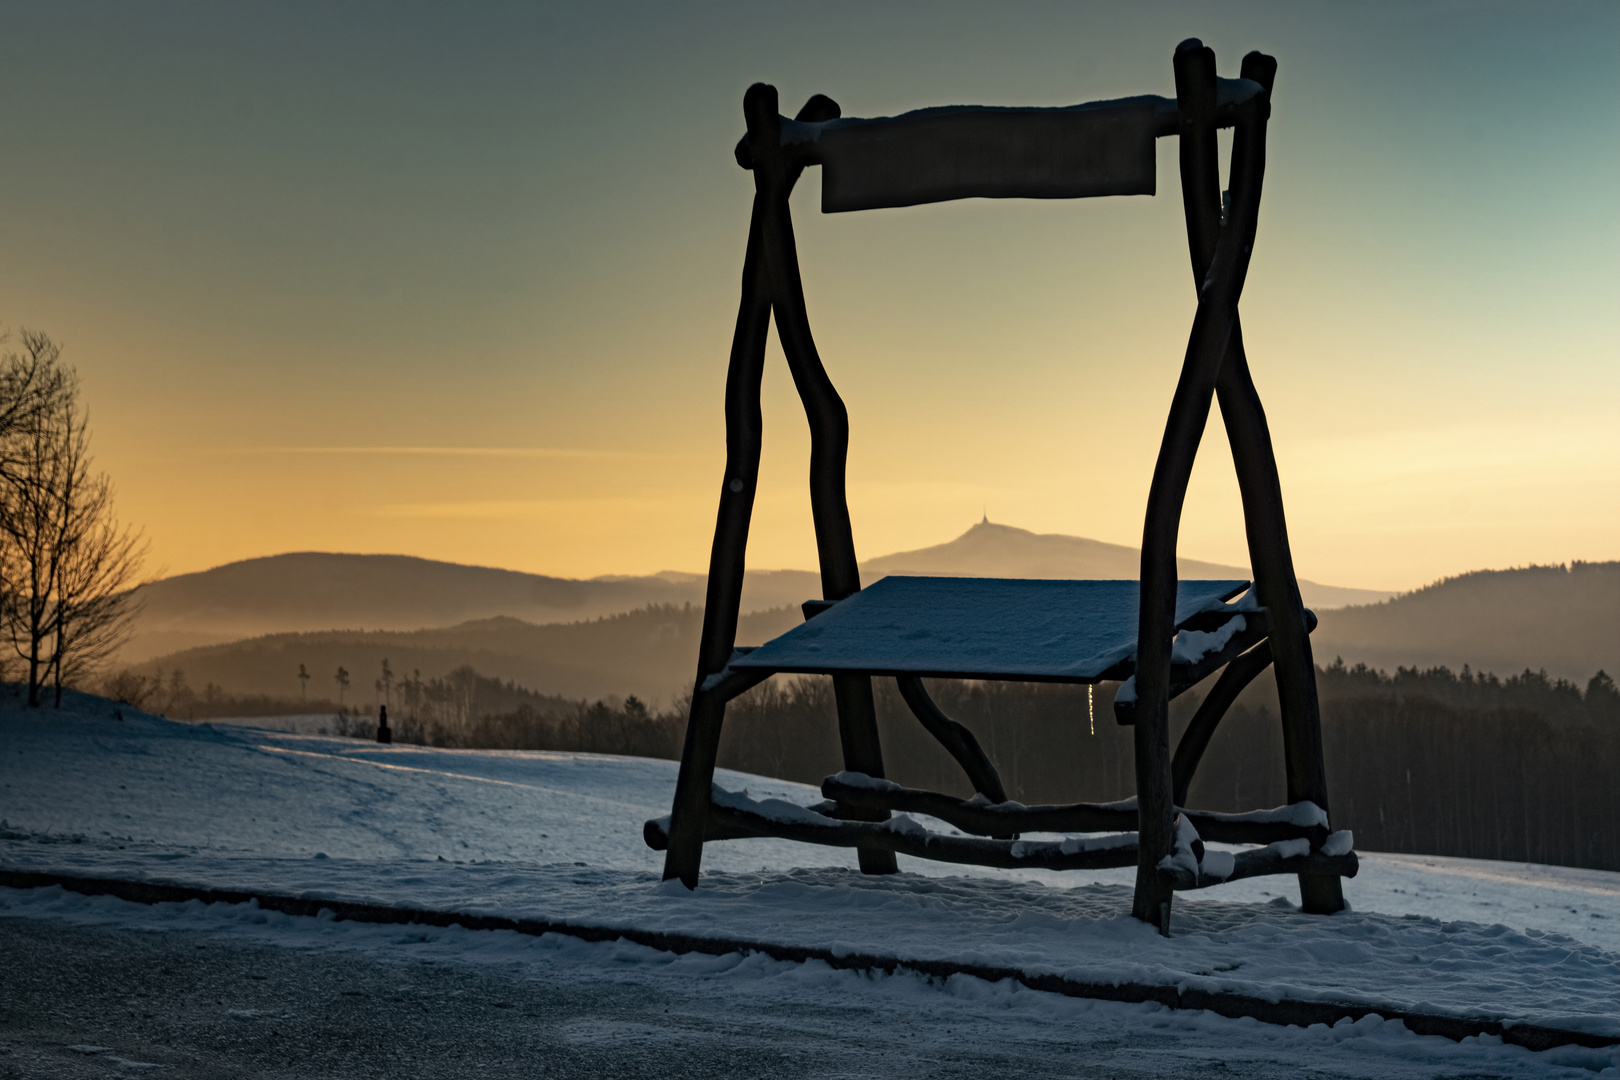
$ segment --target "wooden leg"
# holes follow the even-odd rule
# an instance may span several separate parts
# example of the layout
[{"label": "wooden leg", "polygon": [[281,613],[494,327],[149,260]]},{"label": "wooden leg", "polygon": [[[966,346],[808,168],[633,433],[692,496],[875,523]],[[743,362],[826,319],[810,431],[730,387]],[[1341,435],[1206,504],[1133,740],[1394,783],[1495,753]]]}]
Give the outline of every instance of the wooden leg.
[{"label": "wooden leg", "polygon": [[[1311,799],[1327,810],[1319,715],[1312,657],[1289,550],[1280,487],[1264,412],[1248,372],[1240,328],[1234,324],[1219,372],[1218,394],[1242,495],[1256,591],[1274,618],[1270,649],[1275,665],[1283,717],[1289,802]],[[1178,98],[1183,126],[1180,136],[1180,168],[1193,277],[1202,294],[1223,229],[1214,112],[1214,55],[1194,39],[1179,45],[1175,59]],[[1325,913],[1343,909],[1342,887],[1339,878],[1300,877],[1304,910]],[[1230,181],[1234,195],[1259,179],[1264,167],[1263,150],[1250,161],[1240,149],[1241,132],[1234,135]],[[1275,59],[1256,52],[1244,57],[1241,75],[1272,91],[1276,69]],[[1182,799],[1202,748],[1196,741],[1188,745],[1177,782]],[[1205,742],[1218,715],[1211,712],[1201,735]]]},{"label": "wooden leg", "polygon": [[1169,918],[1174,892],[1172,885],[1160,877],[1157,867],[1159,859],[1171,853],[1173,840],[1173,808],[1167,708],[1146,708],[1138,713],[1134,730],[1139,856],[1132,911],[1135,918],[1155,925],[1163,936],[1169,936]]},{"label": "wooden leg", "polygon": [[[1209,411],[1221,359],[1225,351],[1252,244],[1254,217],[1258,209],[1258,186],[1250,192],[1234,183],[1232,224],[1204,262],[1212,268],[1200,290],[1199,303],[1150,486],[1142,540],[1140,609],[1135,674],[1138,704],[1134,734],[1139,860],[1132,915],[1167,934],[1173,889],[1157,873],[1158,861],[1173,851],[1172,781],[1168,733],[1169,676],[1177,590],[1176,543],[1188,482]],[[1182,135],[1184,190],[1192,139],[1204,131],[1213,145],[1216,84],[1213,53],[1191,39],[1178,48],[1174,61]],[[1187,203],[1189,230],[1201,220]],[[1238,141],[1234,136],[1234,172],[1238,169]],[[1263,144],[1247,142],[1250,153]]]},{"label": "wooden leg", "polygon": [[663,879],[679,878],[690,890],[697,886],[719,740],[726,702],[720,696],[699,691],[693,699],[672,809],[670,832]]},{"label": "wooden leg", "polygon": [[[884,778],[884,772],[875,714],[875,706],[870,677],[862,675],[833,675],[842,750],[846,769],[876,778]],[[894,852],[863,847],[857,849],[860,868],[863,874],[889,874],[897,872],[897,862]],[[859,819],[880,821],[888,819],[888,810],[876,810],[861,814]]]},{"label": "wooden leg", "polygon": [[[859,591],[861,584],[844,488],[849,432],[848,412],[825,370],[810,331],[787,197],[802,167],[790,165],[782,155],[776,90],[758,83],[744,95],[753,169],[759,199],[761,248],[778,336],[811,428],[810,494],[824,600],[839,601]],[[870,680],[867,676],[834,676],[845,768],[875,777],[883,776]],[[896,868],[893,852],[860,849],[860,864],[865,873],[893,873]],[[828,115],[837,107],[829,100],[813,101],[805,109]]]},{"label": "wooden leg", "polygon": [[[1236,467],[1256,588],[1260,600],[1271,612],[1272,630],[1269,644],[1274,660],[1284,738],[1288,802],[1311,801],[1329,811],[1320,716],[1309,628],[1293,567],[1281,491],[1267,420],[1246,361],[1240,326],[1233,331],[1219,377],[1217,392]],[[1341,878],[1300,875],[1302,908],[1312,914],[1331,914],[1344,908]]]},{"label": "wooden leg", "polygon": [[1303,912],[1311,914],[1333,914],[1343,910],[1346,905],[1343,894],[1342,878],[1335,875],[1319,875],[1299,874],[1298,881],[1301,892],[1301,905]]}]

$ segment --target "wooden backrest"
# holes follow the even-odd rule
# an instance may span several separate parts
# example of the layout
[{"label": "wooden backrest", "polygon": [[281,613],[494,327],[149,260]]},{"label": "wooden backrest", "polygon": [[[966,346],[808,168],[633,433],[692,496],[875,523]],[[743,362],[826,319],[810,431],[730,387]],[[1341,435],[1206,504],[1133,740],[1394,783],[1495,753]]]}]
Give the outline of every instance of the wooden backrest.
[{"label": "wooden backrest", "polygon": [[[922,109],[890,117],[844,118],[833,101],[817,94],[794,119],[778,118],[782,151],[795,167],[823,166],[822,211],[828,213],[906,206],[975,197],[1057,199],[1156,194],[1155,139],[1178,133],[1177,101],[1152,94],[1062,107],[947,106]],[[1219,79],[1216,88],[1216,127],[1231,126],[1235,108],[1264,90],[1250,79]],[[753,167],[747,136],[736,149],[739,165]]]},{"label": "wooden backrest", "polygon": [[1042,199],[1154,194],[1156,175],[1154,148],[1155,104],[1150,100],[1059,108],[1002,109],[981,107],[952,107],[921,110],[892,118],[836,120],[819,126],[816,140],[823,169],[822,198],[823,213],[912,205],[972,197]]}]

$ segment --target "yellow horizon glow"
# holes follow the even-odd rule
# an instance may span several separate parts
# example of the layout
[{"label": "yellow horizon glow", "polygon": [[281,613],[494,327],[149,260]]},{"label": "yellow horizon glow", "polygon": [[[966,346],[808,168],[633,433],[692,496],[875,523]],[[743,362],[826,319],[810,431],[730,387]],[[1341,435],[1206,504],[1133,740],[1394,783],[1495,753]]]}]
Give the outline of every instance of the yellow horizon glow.
[{"label": "yellow horizon glow", "polygon": [[[118,484],[120,516],[147,529],[153,572],[176,574],[291,550],[398,553],[568,577],[706,570],[723,465],[722,396],[752,183],[731,161],[743,88],[762,75],[778,80],[785,110],[819,90],[857,116],[948,102],[1055,104],[1171,89],[1170,51],[1200,31],[1229,75],[1251,46],[1281,61],[1259,238],[1242,306],[1246,344],[1277,448],[1298,574],[1325,584],[1404,591],[1470,569],[1620,558],[1620,125],[1610,108],[1620,77],[1611,49],[1620,9],[1600,4],[1461,12],[1442,3],[1337,10],[1257,4],[1221,12],[1190,4],[1022,9],[941,4],[926,21],[869,8],[857,41],[810,12],[639,8],[620,21],[584,9],[555,19],[494,7],[450,30],[426,16],[230,10],[186,17],[155,10],[86,27],[42,9],[0,65],[10,164],[0,176],[0,320],[49,332],[81,373],[99,462]],[[801,181],[793,208],[813,330],[852,419],[848,497],[861,558],[944,543],[980,519],[1136,546],[1155,456],[1194,310],[1173,141],[1161,141],[1157,197],[1056,203],[980,201],[822,217],[816,169]],[[814,568],[805,423],[773,335],[765,385],[766,443],[748,558],[755,568]],[[1190,488],[1179,549],[1193,559],[1247,563],[1236,486],[1216,411]]]}]

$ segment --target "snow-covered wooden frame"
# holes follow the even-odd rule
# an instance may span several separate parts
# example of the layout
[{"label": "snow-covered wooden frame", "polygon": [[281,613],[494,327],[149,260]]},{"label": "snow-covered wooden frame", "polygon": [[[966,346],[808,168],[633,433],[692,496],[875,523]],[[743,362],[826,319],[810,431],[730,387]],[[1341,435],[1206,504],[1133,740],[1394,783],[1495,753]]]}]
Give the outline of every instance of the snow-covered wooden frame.
[{"label": "snow-covered wooden frame", "polygon": [[[1278,476],[1264,412],[1248,370],[1237,308],[1255,239],[1275,60],[1255,51],[1244,58],[1239,80],[1218,79],[1213,52],[1193,38],[1175,52],[1176,100],[1147,96],[1059,109],[946,108],[872,120],[843,119],[835,102],[817,94],[790,120],[779,115],[775,88],[757,83],[744,96],[748,133],[737,149],[738,163],[753,172],[756,187],[726,391],[727,462],[712,553],[697,676],[672,814],[647,824],[646,841],[667,852],[664,876],[696,887],[704,841],[762,834],[857,848],[864,873],[894,873],[896,853],[990,866],[1138,866],[1133,914],[1167,933],[1173,892],[1256,874],[1298,873],[1304,910],[1326,914],[1343,909],[1341,878],[1357,871],[1347,832],[1331,832],[1310,634],[1316,620],[1302,605],[1291,558]],[[783,644],[806,625],[751,654],[735,648],[747,540],[761,449],[760,383],[771,316],[812,430],[810,484],[824,598],[805,603],[807,621],[862,593],[845,495],[848,415],[819,358],[808,323],[787,197],[806,166],[824,167],[823,210],[835,212],[973,197],[1063,198],[1154,193],[1154,139],[1178,136],[1182,192],[1198,307],[1153,477],[1144,527],[1134,646],[1112,666],[1063,664],[999,676],[1089,682],[1131,674],[1135,685],[1115,704],[1119,720],[1134,725],[1137,795],[1125,805],[1009,806],[996,770],[969,731],[943,714],[923,689],[922,675],[984,677],[984,672],[850,660],[817,664]],[[749,801],[712,786],[725,703],[777,671],[823,671],[833,678],[845,770],[822,785],[827,801],[809,808]],[[1215,398],[1219,399],[1241,489],[1254,582],[1246,601],[1177,610],[1189,586],[1248,584],[1177,582],[1175,559],[1180,517],[1194,458]],[[1281,706],[1289,806],[1243,816],[1182,811],[1193,772],[1220,719],[1240,691],[1268,666],[1275,670]],[[904,789],[885,780],[871,685],[873,674],[892,675],[916,717],[960,763],[980,794],[972,801]],[[1220,674],[1172,756],[1168,730],[1168,701],[1219,668]],[[1035,843],[1017,840],[1020,831],[1128,831],[1136,837]],[[1189,662],[1174,650],[1176,636],[1224,626],[1226,634]],[[1228,191],[1220,188],[1216,136],[1217,127],[1234,128]],[[973,836],[930,833],[893,811],[927,813]],[[1236,856],[1204,850],[1203,839],[1268,845]]]}]

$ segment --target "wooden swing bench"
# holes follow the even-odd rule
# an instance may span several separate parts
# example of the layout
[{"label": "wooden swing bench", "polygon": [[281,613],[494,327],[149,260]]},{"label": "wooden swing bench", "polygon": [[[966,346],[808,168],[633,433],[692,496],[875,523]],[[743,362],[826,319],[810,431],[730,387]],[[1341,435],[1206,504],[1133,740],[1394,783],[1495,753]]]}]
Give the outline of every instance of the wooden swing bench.
[{"label": "wooden swing bench", "polygon": [[[1132,914],[1168,933],[1172,893],[1263,874],[1298,874],[1305,911],[1328,914],[1344,908],[1341,880],[1358,869],[1348,832],[1331,832],[1310,634],[1316,621],[1299,600],[1270,436],[1244,353],[1237,307],[1256,232],[1275,60],[1257,52],[1245,56],[1239,80],[1217,79],[1213,51],[1190,39],[1174,53],[1176,100],[1148,96],[1063,108],[943,108],[878,119],[844,119],[833,101],[816,94],[792,120],[779,116],[775,88],[755,84],[743,98],[748,132],[735,154],[756,188],[726,392],[727,464],[710,564],[698,670],[672,814],[645,825],[646,842],[667,852],[664,875],[695,888],[705,841],[765,836],[856,848],[863,873],[894,873],[897,854],[975,865],[1056,869],[1138,866]],[[1149,493],[1139,582],[889,577],[861,589],[844,489],[848,415],[821,363],[809,330],[787,198],[805,166],[821,165],[824,213],[901,206],[972,197],[1068,198],[1155,193],[1155,139],[1178,135],[1183,198],[1198,306]],[[1118,803],[1026,806],[1009,801],[995,768],[968,729],[947,717],[929,697],[924,678],[1123,684],[1115,698],[1116,719],[1134,726],[1136,797]],[[805,602],[805,623],[758,648],[735,648],[745,555],[761,447],[760,388],[768,327],[772,316],[812,430],[810,488],[824,598]],[[771,676],[785,672],[832,676],[845,770],[822,783],[823,802],[807,807],[730,793],[712,785],[726,703]],[[1188,786],[1218,722],[1242,689],[1269,666],[1276,674],[1283,731],[1289,806],[1240,815],[1184,809]],[[1255,581],[1176,581],[1176,540],[1193,458],[1216,396],[1234,454]],[[912,713],[959,763],[978,794],[971,800],[902,787],[885,779],[870,681],[892,676]],[[1173,754],[1169,745],[1168,702],[1219,671]],[[1228,192],[1219,189],[1216,131],[1234,128]],[[937,818],[958,831],[945,834],[897,812]],[[1258,846],[1232,853],[1205,850],[1204,840]],[[1047,840],[1019,839],[1029,833],[1083,834]]]}]

